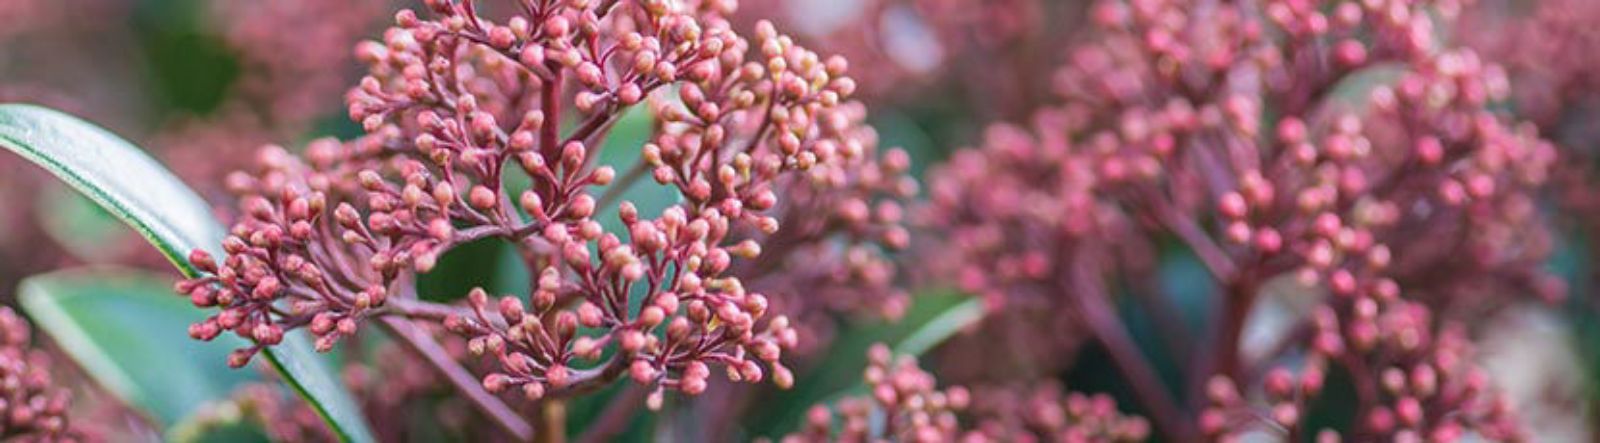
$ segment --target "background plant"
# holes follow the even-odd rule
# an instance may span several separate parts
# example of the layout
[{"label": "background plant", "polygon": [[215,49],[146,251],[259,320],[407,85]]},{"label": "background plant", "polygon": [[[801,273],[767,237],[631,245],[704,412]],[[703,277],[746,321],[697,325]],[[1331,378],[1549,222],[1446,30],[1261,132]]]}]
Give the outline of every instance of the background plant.
[{"label": "background plant", "polygon": [[[145,270],[97,267],[39,275],[21,286],[23,308],[52,339],[40,347],[77,366],[53,379],[76,390],[63,436],[162,435],[170,439],[635,439],[1086,439],[1125,440],[1554,438],[1584,395],[1584,364],[1567,348],[1590,339],[1585,325],[1588,298],[1584,58],[1567,56],[1585,41],[1583,5],[1431,1],[1111,2],[745,2],[736,14],[729,2],[428,2],[392,18],[383,2],[83,2],[75,13],[19,0],[8,4],[5,96],[83,113],[149,145],[200,192],[177,205],[122,190],[176,181],[152,163],[73,158],[84,146],[126,146],[72,120],[27,107],[6,108],[16,149],[137,228],[188,275],[181,299],[160,295],[162,261],[71,193],[18,191],[50,182],[43,173],[6,174],[8,200],[25,203],[0,230],[14,255],[8,278],[81,263],[127,263]],[[151,66],[147,79],[99,79],[72,60],[99,60],[72,42],[110,35],[141,49],[101,60]],[[277,371],[226,370],[264,352]],[[156,93],[88,95],[75,85]]]}]

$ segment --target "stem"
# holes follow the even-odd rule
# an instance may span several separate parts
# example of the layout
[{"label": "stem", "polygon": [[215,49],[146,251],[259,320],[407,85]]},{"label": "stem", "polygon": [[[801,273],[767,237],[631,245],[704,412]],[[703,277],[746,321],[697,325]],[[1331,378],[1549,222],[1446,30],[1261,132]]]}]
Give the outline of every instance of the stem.
[{"label": "stem", "polygon": [[1196,402],[1203,397],[1202,393],[1207,380],[1211,377],[1221,375],[1239,382],[1241,365],[1239,351],[1240,341],[1247,318],[1253,308],[1258,287],[1251,276],[1241,275],[1238,279],[1227,283],[1224,303],[1215,321],[1210,336],[1213,341],[1211,352],[1200,354],[1201,363],[1195,366],[1196,371],[1191,375],[1193,398]]},{"label": "stem", "polygon": [[614,356],[602,367],[573,370],[571,377],[573,381],[567,386],[550,390],[546,394],[547,398],[565,398],[590,393],[600,389],[619,378],[625,373],[628,365],[628,359]]},{"label": "stem", "polygon": [[1145,193],[1148,207],[1158,222],[1175,235],[1194,252],[1211,275],[1218,281],[1226,281],[1234,276],[1239,269],[1232,256],[1216,243],[1192,217],[1180,214],[1169,201],[1159,196],[1153,190]]},{"label": "stem", "polygon": [[396,317],[382,317],[379,323],[390,336],[426,361],[443,375],[457,391],[487,417],[516,441],[531,441],[534,435],[533,427],[514,412],[510,407],[483,388],[477,379],[449,356],[440,344],[407,319]]},{"label": "stem", "polygon": [[1108,300],[1109,296],[1092,267],[1096,257],[1091,256],[1084,247],[1070,276],[1071,283],[1067,287],[1076,289],[1068,298],[1076,303],[1095,338],[1105,346],[1111,355],[1113,361],[1127,379],[1139,401],[1147,411],[1153,424],[1173,441],[1198,441],[1199,435],[1195,425],[1186,419],[1177,401],[1168,390],[1118,319]]},{"label": "stem", "polygon": [[536,441],[544,443],[564,443],[566,439],[566,419],[567,413],[565,400],[552,398],[545,401],[540,409],[540,420],[542,425]]},{"label": "stem", "polygon": [[399,315],[411,319],[416,319],[442,323],[449,315],[456,315],[462,318],[472,318],[472,311],[466,308],[455,306],[412,299],[394,298],[386,301],[380,314],[390,314]]},{"label": "stem", "polygon": [[[541,94],[541,108],[545,114],[545,121],[541,127],[540,142],[540,152],[544,154],[547,159],[559,160],[562,147],[556,146],[562,110],[560,95],[562,77],[560,69],[554,69],[552,77],[544,82]],[[560,164],[556,160],[552,165]]]}]

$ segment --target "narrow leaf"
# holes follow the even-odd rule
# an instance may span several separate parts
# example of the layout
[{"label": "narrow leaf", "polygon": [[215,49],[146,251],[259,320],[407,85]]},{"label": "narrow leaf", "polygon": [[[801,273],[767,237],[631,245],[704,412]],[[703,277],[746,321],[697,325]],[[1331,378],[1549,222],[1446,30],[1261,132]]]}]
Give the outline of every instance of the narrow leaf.
[{"label": "narrow leaf", "polygon": [[160,426],[172,426],[207,404],[224,400],[242,383],[258,379],[253,371],[231,370],[217,362],[224,361],[231,350],[245,344],[242,339],[229,335],[212,342],[196,342],[187,337],[187,326],[206,317],[180,297],[173,296],[163,277],[139,271],[109,268],[61,271],[27,278],[19,285],[20,304],[41,330],[57,341],[66,352],[112,393],[149,414]]},{"label": "narrow leaf", "polygon": [[[190,250],[200,248],[220,257],[220,244],[225,232],[201,198],[155,160],[134,145],[99,127],[60,112],[32,105],[0,104],[0,145],[49,171],[135,229],[168,258],[187,277],[200,273],[185,260]],[[372,435],[349,393],[338,384],[336,372],[315,355],[304,332],[287,335],[283,344],[267,348],[265,355],[292,387],[309,402],[344,440],[373,441]]]}]

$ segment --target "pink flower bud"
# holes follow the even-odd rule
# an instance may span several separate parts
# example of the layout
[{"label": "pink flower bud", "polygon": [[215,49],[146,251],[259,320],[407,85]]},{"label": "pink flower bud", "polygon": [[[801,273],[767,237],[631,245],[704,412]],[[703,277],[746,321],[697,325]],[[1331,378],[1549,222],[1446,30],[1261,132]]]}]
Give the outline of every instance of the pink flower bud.
[{"label": "pink flower bud", "polygon": [[593,303],[583,302],[577,309],[578,322],[584,326],[590,328],[597,328],[601,326],[604,318],[604,316],[600,308]]},{"label": "pink flower bud", "polygon": [[642,384],[650,384],[654,382],[658,374],[658,372],[652,364],[645,360],[635,360],[630,366],[630,377],[636,382]]}]

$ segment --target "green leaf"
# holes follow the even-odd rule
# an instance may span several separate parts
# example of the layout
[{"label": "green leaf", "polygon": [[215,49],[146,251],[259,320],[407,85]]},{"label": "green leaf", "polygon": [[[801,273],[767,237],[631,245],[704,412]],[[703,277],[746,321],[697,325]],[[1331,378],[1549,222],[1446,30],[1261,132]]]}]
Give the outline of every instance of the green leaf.
[{"label": "green leaf", "polygon": [[954,291],[940,290],[914,295],[912,305],[897,323],[878,321],[864,322],[846,326],[838,332],[836,341],[829,347],[821,362],[799,376],[794,387],[761,402],[772,407],[762,408],[746,422],[753,424],[748,431],[753,435],[775,437],[797,429],[806,410],[816,404],[829,402],[849,394],[866,392],[861,378],[866,367],[868,350],[874,343],[885,343],[898,355],[920,356],[983,318],[983,308],[980,300]]},{"label": "green leaf", "polygon": [[[220,244],[225,232],[202,199],[161,165],[138,148],[110,132],[66,114],[33,105],[3,104],[0,108],[0,145],[49,171],[135,229],[170,260],[186,277],[200,274],[185,258],[192,249],[204,249],[220,257]],[[372,435],[349,393],[340,385],[333,369],[315,355],[304,331],[286,335],[284,342],[265,351],[268,360],[291,386],[314,407],[324,420],[345,440],[373,441]]]},{"label": "green leaf", "polygon": [[500,238],[490,237],[457,246],[440,257],[434,269],[418,276],[416,285],[418,294],[425,300],[446,303],[462,299],[475,287],[481,287],[491,294],[498,295],[515,294],[524,296],[529,292],[531,277],[517,248],[511,243]]},{"label": "green leaf", "polygon": [[605,206],[597,208],[596,218],[607,232],[628,232],[618,217],[620,203],[624,201],[633,202],[642,218],[653,218],[659,216],[666,209],[680,202],[681,196],[675,188],[658,183],[652,178],[650,169],[646,168],[638,179],[630,183],[624,183],[622,179],[636,166],[640,164],[644,144],[649,142],[655,117],[644,106],[630,108],[620,117],[606,137],[599,153],[598,164],[610,166],[615,170],[618,178],[615,184],[600,189],[594,196],[598,198],[616,186],[628,184],[619,197]]},{"label": "green leaf", "polygon": [[97,204],[64,186],[54,185],[41,190],[41,197],[36,202],[33,210],[35,217],[47,236],[74,256],[88,263],[102,263],[114,258],[118,253],[119,240],[125,238],[129,228]]},{"label": "green leaf", "polygon": [[80,269],[43,274],[25,279],[18,288],[21,305],[38,326],[105,387],[127,403],[147,412],[156,423],[170,427],[210,403],[225,400],[240,383],[257,380],[256,372],[231,370],[220,364],[232,350],[247,343],[231,334],[210,342],[197,342],[187,336],[187,326],[206,317],[181,297],[174,296],[163,276],[123,269]]}]

